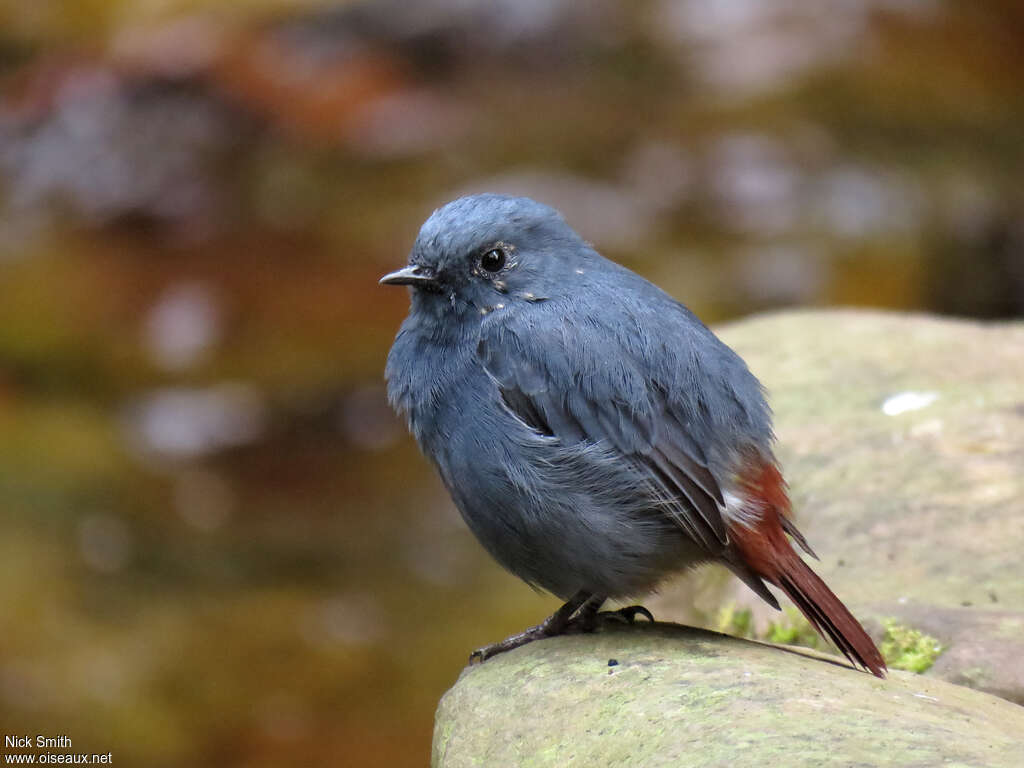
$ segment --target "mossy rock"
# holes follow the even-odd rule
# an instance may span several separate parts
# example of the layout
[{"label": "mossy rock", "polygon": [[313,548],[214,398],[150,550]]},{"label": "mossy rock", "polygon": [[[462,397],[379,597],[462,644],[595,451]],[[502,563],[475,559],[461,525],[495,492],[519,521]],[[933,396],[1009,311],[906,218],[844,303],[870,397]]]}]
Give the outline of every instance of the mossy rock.
[{"label": "mossy rock", "polygon": [[436,768],[472,766],[729,766],[815,766],[979,766],[1015,768],[1024,764],[1024,708],[968,688],[895,670],[883,681],[810,651],[780,648],[677,625],[637,625],[586,636],[570,636],[540,641],[466,669],[454,687],[444,696],[437,712],[432,765]]}]

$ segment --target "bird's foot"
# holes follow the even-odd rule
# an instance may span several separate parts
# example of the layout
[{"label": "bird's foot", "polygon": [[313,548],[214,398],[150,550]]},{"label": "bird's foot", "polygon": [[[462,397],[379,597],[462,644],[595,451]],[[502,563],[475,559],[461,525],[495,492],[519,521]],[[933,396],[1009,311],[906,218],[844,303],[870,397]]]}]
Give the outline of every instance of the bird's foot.
[{"label": "bird's foot", "polygon": [[477,649],[470,655],[469,664],[481,663],[501,653],[520,647],[536,640],[571,633],[592,633],[607,621],[623,624],[633,624],[639,614],[651,622],[655,621],[649,609],[639,605],[628,606],[612,611],[600,611],[600,606],[605,602],[605,597],[579,592],[543,622],[498,642]]},{"label": "bird's foot", "polygon": [[609,611],[605,611],[598,614],[599,618],[620,622],[626,624],[634,624],[638,615],[645,617],[649,623],[654,623],[655,619],[650,611],[642,605],[632,605]]},{"label": "bird's foot", "polygon": [[562,632],[553,632],[546,626],[547,622],[542,622],[541,624],[531,627],[521,632],[508,637],[501,641],[484,646],[473,651],[469,659],[469,664],[481,663],[496,655],[522,646],[536,640],[554,636]]},{"label": "bird's foot", "polygon": [[650,611],[643,606],[639,605],[628,606],[616,610],[598,611],[600,603],[591,608],[592,603],[587,603],[580,610],[576,616],[569,623],[568,631],[573,631],[583,633],[591,633],[599,629],[602,624],[609,622],[628,625],[635,623],[637,615],[642,615],[653,624],[654,618]]},{"label": "bird's foot", "polygon": [[485,646],[473,651],[469,659],[469,664],[480,663],[496,655],[522,646],[536,640],[559,635],[565,633],[569,627],[570,620],[577,611],[581,611],[581,606],[589,605],[591,600],[591,594],[581,591],[576,594],[561,607],[541,623],[496,643]]}]

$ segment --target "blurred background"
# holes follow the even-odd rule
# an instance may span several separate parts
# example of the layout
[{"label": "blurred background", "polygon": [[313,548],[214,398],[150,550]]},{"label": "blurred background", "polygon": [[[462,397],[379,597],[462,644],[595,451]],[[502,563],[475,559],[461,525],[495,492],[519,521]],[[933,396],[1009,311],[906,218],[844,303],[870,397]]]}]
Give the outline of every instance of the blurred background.
[{"label": "blurred background", "polygon": [[[562,209],[571,224],[606,253],[659,283],[711,323],[782,306],[862,305],[996,319],[1024,315],[1024,6],[1017,0],[843,0],[823,5],[801,2],[446,0],[329,3],[312,0],[2,0],[0,8],[0,717],[6,733],[68,734],[77,751],[111,752],[118,765],[425,765],[435,704],[474,648],[536,622],[556,605],[498,569],[472,540],[430,469],[386,404],[382,376],[385,355],[409,302],[403,290],[377,288],[377,277],[403,263],[420,224],[435,207],[466,191],[523,192]],[[674,619],[711,620],[681,604]]]}]

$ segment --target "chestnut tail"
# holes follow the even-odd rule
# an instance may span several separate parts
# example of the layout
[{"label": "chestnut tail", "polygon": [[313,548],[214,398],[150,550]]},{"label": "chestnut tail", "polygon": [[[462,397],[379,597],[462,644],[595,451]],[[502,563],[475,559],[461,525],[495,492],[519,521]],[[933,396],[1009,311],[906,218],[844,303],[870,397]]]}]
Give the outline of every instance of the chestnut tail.
[{"label": "chestnut tail", "polygon": [[885,676],[886,664],[875,644],[858,621],[822,580],[797,554],[786,535],[784,525],[795,532],[795,527],[784,516],[788,510],[788,501],[783,480],[775,465],[766,465],[747,485],[747,489],[760,503],[758,520],[750,529],[736,522],[730,526],[730,535],[746,564],[761,577],[781,589],[822,636],[827,636],[850,661],[881,678]]}]

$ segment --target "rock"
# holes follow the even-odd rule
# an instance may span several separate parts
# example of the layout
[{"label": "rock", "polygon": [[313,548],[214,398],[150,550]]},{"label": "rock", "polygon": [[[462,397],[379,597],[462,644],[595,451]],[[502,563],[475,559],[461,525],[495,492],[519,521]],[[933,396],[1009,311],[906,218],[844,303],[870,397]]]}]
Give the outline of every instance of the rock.
[{"label": "rock", "polygon": [[[768,389],[776,418],[778,453],[789,483],[798,524],[822,559],[812,565],[880,640],[885,620],[932,635],[945,649],[926,674],[988,691],[1024,704],[1024,481],[1024,323],[989,324],[863,311],[787,312],[753,319],[719,329],[721,337],[741,354]],[[777,615],[737,582],[728,583],[709,569],[697,586],[676,587],[649,605],[659,618],[676,617],[714,625],[717,608],[734,601],[752,608],[760,622]],[[681,608],[694,603],[701,609],[695,615]]]},{"label": "rock", "polygon": [[1014,768],[1024,764],[1024,709],[994,696],[897,670],[885,681],[851,669],[811,651],[780,648],[681,626],[639,624],[586,636],[568,636],[537,642],[466,669],[441,701],[436,717],[432,765],[436,768],[471,766],[730,766],[902,766],[970,765]]}]

